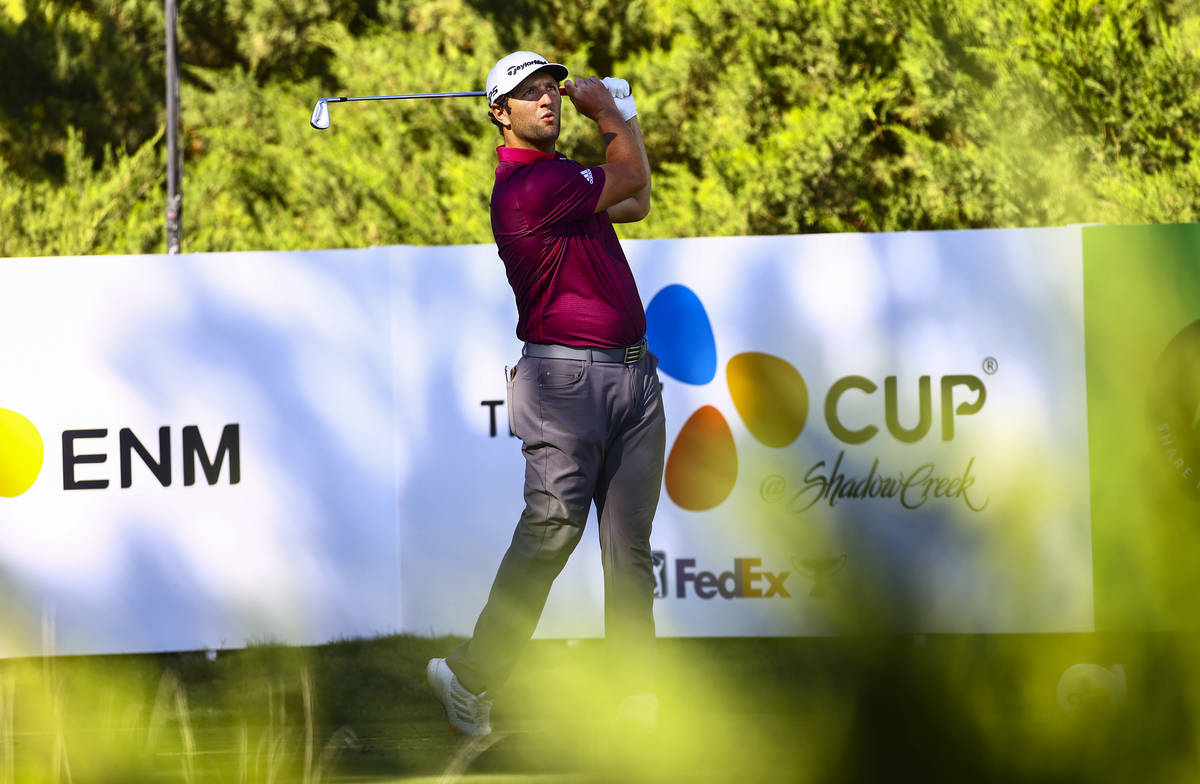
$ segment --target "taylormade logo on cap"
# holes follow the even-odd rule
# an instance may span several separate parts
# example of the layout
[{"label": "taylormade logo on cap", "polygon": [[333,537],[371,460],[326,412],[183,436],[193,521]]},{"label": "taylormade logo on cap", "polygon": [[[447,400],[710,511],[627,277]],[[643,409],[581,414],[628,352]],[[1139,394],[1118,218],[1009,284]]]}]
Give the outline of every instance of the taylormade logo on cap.
[{"label": "taylormade logo on cap", "polygon": [[528,75],[539,70],[548,70],[559,82],[567,77],[568,71],[563,65],[549,62],[538,54],[527,51],[519,51],[510,54],[498,61],[488,74],[486,85],[486,96],[490,106],[502,95],[509,93]]},{"label": "taylormade logo on cap", "polygon": [[547,61],[540,59],[534,59],[518,65],[510,66],[507,70],[507,74],[510,76],[515,75],[532,65],[538,65],[547,64]]}]

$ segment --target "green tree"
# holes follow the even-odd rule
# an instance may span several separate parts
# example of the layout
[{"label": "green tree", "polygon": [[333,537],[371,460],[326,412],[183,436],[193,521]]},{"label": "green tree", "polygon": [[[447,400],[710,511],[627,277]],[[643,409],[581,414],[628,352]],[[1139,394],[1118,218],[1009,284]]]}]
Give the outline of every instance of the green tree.
[{"label": "green tree", "polygon": [[[492,62],[515,47],[542,51],[579,73],[619,74],[633,84],[653,168],[655,203],[648,220],[619,229],[627,237],[867,231],[1196,220],[1200,214],[1200,165],[1193,161],[1200,119],[1200,5],[1186,0],[1052,0],[940,3],[929,0],[662,0],[425,0],[319,0],[315,3],[199,0],[182,7],[185,250],[345,247],[399,243],[489,243],[488,205],[497,139],[481,100],[334,105],[332,129],[315,132],[305,122],[317,96],[479,89]],[[162,160],[161,7],[141,0],[100,5],[81,0],[26,0],[25,13],[0,16],[0,70],[21,75],[19,87],[0,96],[0,221],[7,255],[162,249],[162,177],[149,171]],[[560,149],[585,161],[603,159],[594,127],[567,108]],[[87,216],[47,207],[78,192],[109,195]]]}]

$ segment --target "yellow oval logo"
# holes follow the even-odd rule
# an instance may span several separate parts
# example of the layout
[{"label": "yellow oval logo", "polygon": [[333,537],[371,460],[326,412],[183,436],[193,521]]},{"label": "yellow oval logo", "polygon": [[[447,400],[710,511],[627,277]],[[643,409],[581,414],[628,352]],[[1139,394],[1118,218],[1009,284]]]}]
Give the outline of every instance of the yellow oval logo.
[{"label": "yellow oval logo", "polygon": [[0,497],[16,497],[27,491],[38,477],[44,458],[44,446],[41,436],[31,421],[14,411],[0,408]]}]

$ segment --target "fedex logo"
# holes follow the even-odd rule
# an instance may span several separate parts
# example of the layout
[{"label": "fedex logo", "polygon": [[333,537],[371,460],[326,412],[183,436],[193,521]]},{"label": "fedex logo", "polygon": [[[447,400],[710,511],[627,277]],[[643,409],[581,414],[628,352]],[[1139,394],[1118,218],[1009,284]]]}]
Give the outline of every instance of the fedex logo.
[{"label": "fedex logo", "polygon": [[790,598],[785,582],[791,572],[775,573],[761,569],[762,558],[735,558],[733,568],[719,574],[709,571],[695,571],[696,559],[682,558],[675,561],[676,598],[687,598],[690,583],[691,589],[698,598],[708,600],[718,595],[725,599],[742,598],[750,599],[775,597]]}]

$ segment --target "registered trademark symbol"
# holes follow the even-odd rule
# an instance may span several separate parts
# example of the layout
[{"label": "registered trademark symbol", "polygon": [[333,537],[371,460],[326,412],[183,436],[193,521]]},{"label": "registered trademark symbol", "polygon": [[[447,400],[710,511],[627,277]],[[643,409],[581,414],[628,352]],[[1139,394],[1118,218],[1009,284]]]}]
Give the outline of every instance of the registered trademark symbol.
[{"label": "registered trademark symbol", "polygon": [[984,359],[982,363],[982,370],[988,375],[994,375],[998,370],[998,361],[994,358],[989,356]]}]

